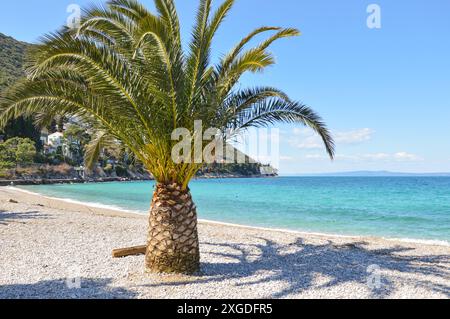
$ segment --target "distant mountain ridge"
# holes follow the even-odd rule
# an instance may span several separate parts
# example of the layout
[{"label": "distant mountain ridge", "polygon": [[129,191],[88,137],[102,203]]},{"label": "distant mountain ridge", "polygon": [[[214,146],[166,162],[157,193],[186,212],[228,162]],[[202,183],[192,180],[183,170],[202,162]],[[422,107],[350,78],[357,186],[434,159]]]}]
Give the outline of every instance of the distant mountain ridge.
[{"label": "distant mountain ridge", "polygon": [[332,173],[310,174],[298,174],[294,176],[318,176],[341,177],[400,177],[405,176],[403,177],[412,176],[410,177],[418,176],[416,177],[425,176],[431,176],[429,177],[438,176],[450,177],[450,173],[407,173],[401,172],[379,171],[352,171],[350,172],[336,172]]},{"label": "distant mountain ridge", "polygon": [[26,52],[31,45],[27,43],[19,41],[13,38],[0,33],[0,92],[4,89],[9,85],[13,84],[16,80],[24,76],[23,65],[24,65]]}]

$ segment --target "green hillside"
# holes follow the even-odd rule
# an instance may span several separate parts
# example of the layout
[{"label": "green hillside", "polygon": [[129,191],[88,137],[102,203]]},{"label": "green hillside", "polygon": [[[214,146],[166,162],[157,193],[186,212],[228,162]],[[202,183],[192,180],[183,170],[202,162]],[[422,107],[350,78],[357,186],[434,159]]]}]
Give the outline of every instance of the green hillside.
[{"label": "green hillside", "polygon": [[18,41],[1,33],[0,34],[0,92],[19,78],[24,76],[23,67],[26,51],[29,48],[30,44]]},{"label": "green hillside", "polygon": [[[10,85],[14,83],[17,80],[24,76],[23,66],[24,64],[26,52],[31,45],[27,43],[18,41],[13,38],[0,33],[0,93]],[[10,122],[3,133],[0,130],[0,137],[7,139],[17,136],[30,138],[37,143],[39,142],[39,131],[35,128],[30,119],[19,118],[18,120]]]}]

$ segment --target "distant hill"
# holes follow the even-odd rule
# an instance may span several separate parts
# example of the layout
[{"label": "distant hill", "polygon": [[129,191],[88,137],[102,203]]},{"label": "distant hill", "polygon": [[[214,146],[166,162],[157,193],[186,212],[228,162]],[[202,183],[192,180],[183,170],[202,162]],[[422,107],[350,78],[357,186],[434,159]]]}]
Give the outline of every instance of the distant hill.
[{"label": "distant hill", "polygon": [[337,172],[333,173],[313,174],[302,174],[298,176],[327,176],[334,177],[332,176],[341,177],[392,177],[413,176],[411,177],[418,176],[450,176],[450,173],[404,173],[400,172],[380,171],[355,171],[351,172]]},{"label": "distant hill", "polygon": [[[31,44],[19,41],[13,38],[0,33],[0,93],[9,86],[19,79],[25,76],[23,67],[27,50],[31,47]],[[11,121],[3,132],[0,131],[0,139],[6,139],[17,136],[22,137],[28,137],[34,140],[39,149],[40,148],[40,144],[39,140],[40,136],[39,130],[35,128],[31,120],[29,119],[20,118],[14,121]]]},{"label": "distant hill", "polygon": [[27,43],[18,41],[13,38],[0,33],[0,92],[15,81],[20,78],[24,76],[23,68],[26,52],[31,45]]}]

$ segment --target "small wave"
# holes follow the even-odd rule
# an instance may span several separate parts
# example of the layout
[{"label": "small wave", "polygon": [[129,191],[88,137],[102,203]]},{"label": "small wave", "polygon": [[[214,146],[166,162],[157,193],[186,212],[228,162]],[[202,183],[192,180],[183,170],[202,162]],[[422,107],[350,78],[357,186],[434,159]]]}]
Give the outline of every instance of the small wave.
[{"label": "small wave", "polygon": [[[199,221],[211,224],[251,229],[267,231],[272,231],[295,234],[328,237],[354,239],[362,239],[370,237],[379,238],[389,241],[397,241],[406,243],[410,243],[443,246],[450,246],[450,242],[443,240],[424,239],[404,238],[396,238],[371,235],[347,235],[327,233],[315,232],[287,229],[272,227],[268,227],[254,226],[231,223],[209,220],[203,219],[199,219]],[[81,205],[94,208],[106,209],[119,212],[141,215],[141,216],[147,214],[146,212],[135,210],[128,210],[118,206],[92,202],[85,202],[68,198],[63,198],[47,196],[40,193],[33,192],[12,186],[8,186],[7,188],[29,194],[42,197],[51,200],[60,200],[69,203]]]},{"label": "small wave", "polygon": [[142,211],[134,210],[129,210],[115,205],[111,205],[95,202],[88,202],[66,198],[50,196],[44,195],[40,193],[33,192],[19,188],[9,186],[8,188],[25,193],[32,195],[39,196],[51,200],[57,200],[69,203],[81,205],[94,208],[106,209],[115,211],[142,215],[147,213]]},{"label": "small wave", "polygon": [[414,239],[408,238],[394,238],[378,236],[370,235],[347,235],[337,234],[318,232],[312,232],[297,230],[265,227],[251,226],[239,224],[215,221],[200,219],[200,221],[211,224],[227,226],[258,230],[271,231],[302,235],[306,235],[326,237],[330,237],[346,239],[352,239],[359,240],[371,237],[376,238],[380,238],[384,240],[393,241],[398,241],[408,243],[413,243],[430,245],[445,246],[450,246],[450,242],[443,240]]},{"label": "small wave", "polygon": [[447,246],[450,246],[450,242],[443,240],[422,239],[402,238],[383,238],[385,237],[382,238],[391,241],[398,241],[406,243],[426,244],[427,245]]}]

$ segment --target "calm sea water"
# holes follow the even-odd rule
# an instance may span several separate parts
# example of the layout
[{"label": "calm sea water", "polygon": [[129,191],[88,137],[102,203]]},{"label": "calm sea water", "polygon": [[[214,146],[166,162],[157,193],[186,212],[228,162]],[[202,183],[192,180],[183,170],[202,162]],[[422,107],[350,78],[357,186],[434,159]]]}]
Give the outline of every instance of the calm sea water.
[{"label": "calm sea water", "polygon": [[[199,180],[191,182],[191,190],[198,207],[199,217],[202,219],[246,225],[345,235],[368,235],[398,238],[436,240],[450,242],[450,177],[283,177],[274,179],[241,179]],[[149,208],[154,183],[150,182],[29,186],[21,188],[49,196],[112,206],[118,208],[146,213]]]}]

